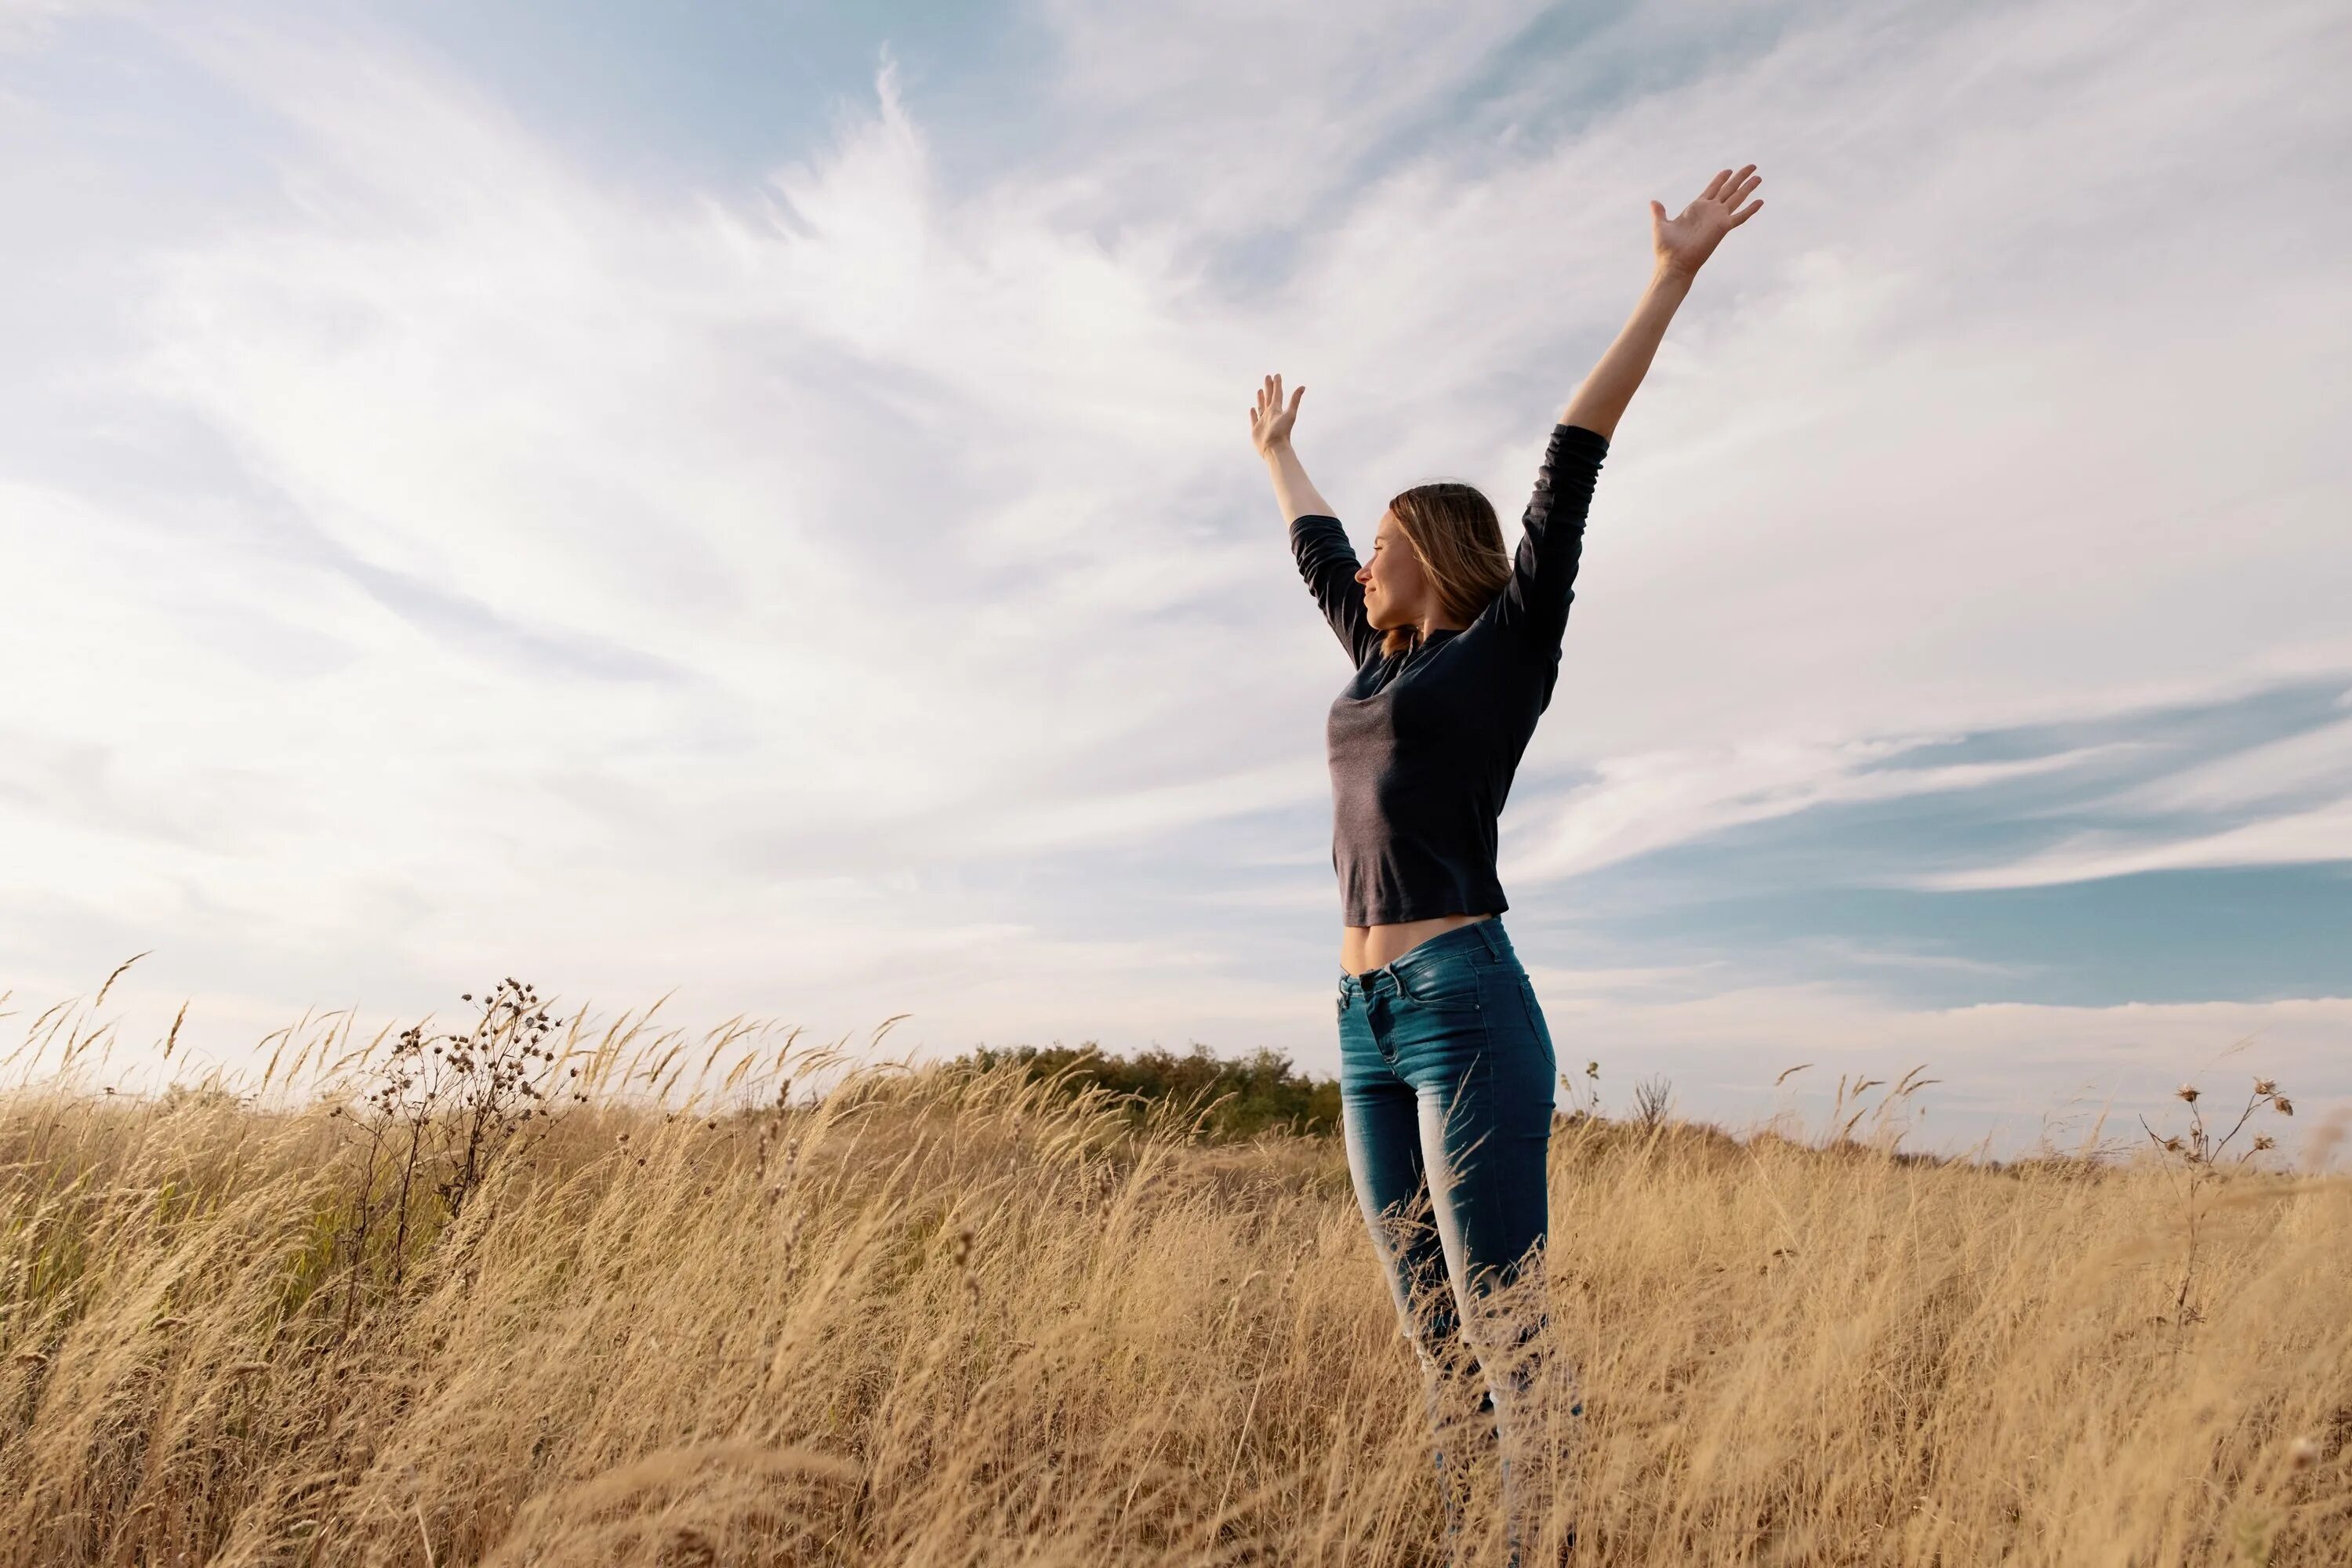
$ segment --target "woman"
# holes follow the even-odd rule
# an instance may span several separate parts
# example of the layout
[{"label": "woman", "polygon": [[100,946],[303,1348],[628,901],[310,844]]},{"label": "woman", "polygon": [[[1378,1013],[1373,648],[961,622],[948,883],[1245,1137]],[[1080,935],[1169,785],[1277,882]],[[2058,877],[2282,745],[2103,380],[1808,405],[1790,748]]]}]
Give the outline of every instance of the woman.
[{"label": "woman", "polygon": [[[1544,1500],[1545,1405],[1535,1398],[1546,1318],[1540,1262],[1549,1228],[1546,1165],[1556,1067],[1543,1013],[1498,916],[1507,906],[1496,872],[1496,823],[1517,763],[1555,687],[1588,505],[1609,440],[1697,270],[1725,235],[1761,208],[1742,203],[1761,182],[1753,166],[1721,171],[1679,216],[1651,202],[1654,270],[1632,317],[1560,413],[1510,559],[1492,505],[1469,485],[1421,485],[1396,496],[1378,522],[1370,562],[1359,565],[1341,525],[1307,476],[1290,443],[1304,386],[1285,401],[1279,376],[1266,377],[1250,414],[1254,443],[1268,466],[1301,573],[1358,671],[1330,709],[1327,736],[1334,788],[1334,849],[1345,917],[1338,999],[1345,1140],[1355,1189],[1424,1379],[1450,1547],[1458,1549],[1465,1472],[1447,1463],[1475,1375],[1484,1384],[1475,1427],[1499,1439],[1505,1517],[1513,1561]],[[1582,1412],[1569,1392],[1552,1405]]]}]

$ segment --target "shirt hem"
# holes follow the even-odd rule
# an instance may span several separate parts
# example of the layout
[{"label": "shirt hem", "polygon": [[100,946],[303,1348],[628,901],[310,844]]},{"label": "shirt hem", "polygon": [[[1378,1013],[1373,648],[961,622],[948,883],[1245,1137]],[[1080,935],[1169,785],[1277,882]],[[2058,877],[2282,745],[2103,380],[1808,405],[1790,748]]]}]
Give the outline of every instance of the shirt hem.
[{"label": "shirt hem", "polygon": [[1423,912],[1414,911],[1399,912],[1366,911],[1364,918],[1358,918],[1356,912],[1343,910],[1343,923],[1352,927],[1367,927],[1378,925],[1408,923],[1412,921],[1442,918],[1451,915],[1478,915],[1497,916],[1505,912],[1508,907],[1506,900],[1497,898],[1493,908],[1478,909],[1445,909]]}]

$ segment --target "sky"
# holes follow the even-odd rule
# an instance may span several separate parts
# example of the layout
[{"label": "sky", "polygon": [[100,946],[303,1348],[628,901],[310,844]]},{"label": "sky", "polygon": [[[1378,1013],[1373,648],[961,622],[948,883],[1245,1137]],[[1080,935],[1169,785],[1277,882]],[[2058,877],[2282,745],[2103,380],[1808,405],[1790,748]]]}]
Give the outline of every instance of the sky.
[{"label": "sky", "polygon": [[1614,438],[1596,491],[1560,679],[1500,821],[1507,922],[1570,1076],[1622,1110],[1637,1079],[1669,1079],[1682,1113],[1736,1125],[1824,1115],[1839,1078],[1927,1068],[1910,1147],[2009,1151],[2174,1116],[2183,1081],[2225,1101],[2274,1077],[2310,1126],[2352,1096],[2352,460],[2341,425],[2352,353],[2352,16],[2334,3],[1738,4],[971,5],[146,4],[0,0],[0,1009],[28,1020],[143,952],[105,999],[122,1085],[161,1082],[155,1046],[184,1004],[179,1067],[236,1066],[307,1011],[405,1023],[512,975],[593,1016],[653,1004],[684,1024],[753,1016],[918,1059],[988,1043],[1278,1051],[1332,1073],[1339,925],[1322,722],[1350,668],[1300,582],[1244,414],[1263,374],[1307,386],[1295,444],[1362,551],[1389,494],[1435,477],[1484,488],[1512,537],[1551,423],[1641,293],[1652,197],[1678,211],[1718,168],[1758,163],[1765,207],[1706,263]]}]

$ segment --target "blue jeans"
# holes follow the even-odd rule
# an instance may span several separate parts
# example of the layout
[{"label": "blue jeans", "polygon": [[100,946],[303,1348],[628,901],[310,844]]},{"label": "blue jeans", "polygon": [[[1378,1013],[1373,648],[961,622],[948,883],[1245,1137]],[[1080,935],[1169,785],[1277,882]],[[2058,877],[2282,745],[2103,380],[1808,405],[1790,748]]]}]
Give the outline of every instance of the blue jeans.
[{"label": "blue jeans", "polygon": [[1550,1037],[1532,986],[1497,916],[1443,932],[1364,975],[1341,974],[1338,999],[1344,1137],[1354,1188],[1423,1378],[1450,1549],[1458,1550],[1466,1468],[1447,1459],[1471,1443],[1498,1442],[1508,1536],[1516,1563],[1526,1522],[1537,1519],[1550,1467],[1536,1461],[1545,1413],[1537,1396],[1547,1360],[1542,1254],[1548,1233],[1547,1158],[1557,1068]]}]

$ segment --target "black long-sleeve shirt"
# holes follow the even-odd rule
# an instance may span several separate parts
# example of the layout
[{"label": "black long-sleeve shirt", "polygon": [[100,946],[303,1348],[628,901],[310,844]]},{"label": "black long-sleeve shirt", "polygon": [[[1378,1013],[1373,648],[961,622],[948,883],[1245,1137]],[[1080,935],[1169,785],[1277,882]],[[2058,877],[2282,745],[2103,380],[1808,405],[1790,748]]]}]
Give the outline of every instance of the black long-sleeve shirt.
[{"label": "black long-sleeve shirt", "polygon": [[1432,632],[1417,647],[1392,657],[1380,653],[1385,633],[1368,625],[1355,554],[1338,519],[1313,514],[1293,520],[1289,532],[1300,573],[1358,670],[1328,711],[1327,740],[1334,795],[1333,860],[1348,926],[1395,923],[1455,913],[1500,913],[1508,906],[1496,874],[1497,821],[1520,757],[1555,688],[1590,500],[1608,439],[1581,426],[1559,425],[1553,433],[1526,513],[1510,579],[1467,628]]}]

